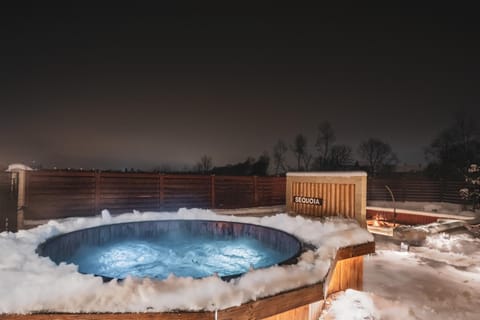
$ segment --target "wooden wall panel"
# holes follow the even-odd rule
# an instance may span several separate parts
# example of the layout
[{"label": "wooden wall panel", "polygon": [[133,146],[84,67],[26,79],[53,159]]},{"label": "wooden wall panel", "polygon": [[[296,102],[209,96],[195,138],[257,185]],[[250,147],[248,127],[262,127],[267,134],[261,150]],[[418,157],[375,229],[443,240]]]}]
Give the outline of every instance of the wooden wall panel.
[{"label": "wooden wall panel", "polygon": [[107,209],[114,213],[130,211],[135,209],[140,211],[155,210],[176,210],[183,207],[190,208],[240,208],[244,207],[278,205],[285,203],[285,177],[252,177],[159,174],[145,173],[74,172],[70,171],[50,171],[44,170],[27,172],[26,205],[26,219],[32,220],[58,218],[73,216],[86,216],[99,214],[102,209]]},{"label": "wooden wall panel", "polygon": [[159,178],[157,174],[121,173],[96,173],[96,210],[97,212],[103,209],[107,209],[113,213],[119,213],[127,211],[136,210],[144,211],[151,210],[155,210],[159,206],[158,197],[160,187],[158,182]]},{"label": "wooden wall panel", "polygon": [[216,176],[215,179],[215,208],[229,208],[250,207],[254,206],[255,202],[254,180],[253,177],[238,177]]},{"label": "wooden wall panel", "polygon": [[292,202],[293,211],[296,212],[302,213],[302,215],[319,217],[330,216],[341,216],[349,218],[355,218],[355,210],[354,206],[355,202],[355,184],[349,184],[318,183],[310,182],[293,182],[292,187],[292,197],[300,196],[315,198],[319,198],[323,200],[323,204],[319,206],[308,204],[298,203]]},{"label": "wooden wall panel", "polygon": [[84,216],[95,215],[95,174],[92,172],[67,172],[45,171],[32,171],[27,173],[26,198],[25,219],[41,219],[62,218],[67,215]]},{"label": "wooden wall panel", "polygon": [[161,204],[161,209],[174,210],[184,207],[189,208],[210,208],[211,186],[211,180],[210,176],[180,175],[165,175],[163,179],[162,191],[163,197]]},{"label": "wooden wall panel", "polygon": [[261,206],[268,206],[281,204],[285,204],[285,195],[286,181],[284,177],[258,177],[257,182],[257,190],[258,196],[256,205]]},{"label": "wooden wall panel", "polygon": [[359,256],[337,261],[335,266],[334,271],[329,283],[328,288],[328,294],[338,292],[349,288],[358,290],[362,290],[363,286],[363,256]]},{"label": "wooden wall panel", "polygon": [[464,186],[464,181],[456,181],[434,180],[423,178],[417,178],[398,177],[394,178],[368,178],[368,200],[387,201],[391,201],[391,197],[385,186],[389,186],[394,194],[396,201],[441,202],[445,202],[463,204],[464,200],[460,198],[458,190]]}]

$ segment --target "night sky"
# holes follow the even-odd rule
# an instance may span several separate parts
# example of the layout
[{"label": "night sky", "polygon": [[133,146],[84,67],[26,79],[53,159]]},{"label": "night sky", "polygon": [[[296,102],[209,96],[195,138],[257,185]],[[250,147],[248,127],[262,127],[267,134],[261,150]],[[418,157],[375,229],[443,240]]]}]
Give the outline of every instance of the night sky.
[{"label": "night sky", "polygon": [[390,143],[402,163],[417,164],[424,161],[423,150],[438,132],[450,124],[455,111],[462,110],[480,119],[480,29],[476,10],[455,3],[456,7],[364,7],[365,1],[339,7],[280,7],[238,6],[206,8],[203,2],[194,7],[176,5],[175,1],[166,6],[147,7],[132,1],[135,6],[95,7],[41,7],[42,1],[33,6],[10,8],[1,3],[0,11],[0,164],[37,162],[46,167],[120,168],[131,167],[149,169],[162,164],[193,165],[204,154],[212,156],[214,165],[238,162],[270,150],[279,138],[291,144],[296,133],[306,134],[313,151],[318,124],[328,119],[335,128],[338,143],[351,145],[355,151],[359,142],[375,136]]}]

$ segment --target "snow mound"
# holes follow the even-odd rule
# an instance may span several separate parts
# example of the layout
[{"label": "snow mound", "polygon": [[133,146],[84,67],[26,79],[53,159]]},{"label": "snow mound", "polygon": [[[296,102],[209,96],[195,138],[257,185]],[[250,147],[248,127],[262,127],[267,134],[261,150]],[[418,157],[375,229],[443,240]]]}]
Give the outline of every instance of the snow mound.
[{"label": "snow mound", "polygon": [[369,320],[380,319],[384,320],[395,319],[414,319],[414,311],[407,306],[397,301],[388,300],[370,293],[369,293],[348,289],[345,292],[339,295],[328,309],[327,313],[323,315],[320,319],[325,320],[333,319],[340,320]]}]

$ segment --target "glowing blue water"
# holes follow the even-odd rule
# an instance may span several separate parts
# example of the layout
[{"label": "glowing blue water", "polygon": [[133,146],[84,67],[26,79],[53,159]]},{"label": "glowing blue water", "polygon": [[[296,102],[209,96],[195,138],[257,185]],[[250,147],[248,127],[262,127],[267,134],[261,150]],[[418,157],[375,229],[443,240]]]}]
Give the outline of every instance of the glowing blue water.
[{"label": "glowing blue water", "polygon": [[194,237],[183,237],[152,239],[145,240],[135,239],[119,241],[101,246],[89,247],[83,246],[72,256],[69,262],[79,265],[79,272],[95,274],[112,278],[124,278],[128,275],[138,277],[145,277],[161,279],[167,278],[171,273],[183,277],[189,276],[197,278],[212,275],[216,273],[220,276],[228,276],[246,272],[251,268],[259,268],[271,265],[288,258],[288,254],[267,247],[262,242],[248,238],[241,238],[224,240]]}]

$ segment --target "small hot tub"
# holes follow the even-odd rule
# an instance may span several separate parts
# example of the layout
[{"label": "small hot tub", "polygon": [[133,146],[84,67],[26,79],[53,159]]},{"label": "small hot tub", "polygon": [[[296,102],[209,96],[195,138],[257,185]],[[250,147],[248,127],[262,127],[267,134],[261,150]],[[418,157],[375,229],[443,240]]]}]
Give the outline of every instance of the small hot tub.
[{"label": "small hot tub", "polygon": [[279,264],[295,263],[302,249],[302,243],[295,237],[283,231],[258,225],[234,222],[199,220],[157,220],[151,221],[134,222],[106,225],[71,232],[48,239],[37,248],[39,255],[48,257],[56,263],[72,263],[78,265],[79,272],[101,276],[104,280],[123,279],[129,276],[144,278],[164,279],[170,276],[201,278],[216,274],[226,280],[240,275],[252,269],[263,268]]}]

